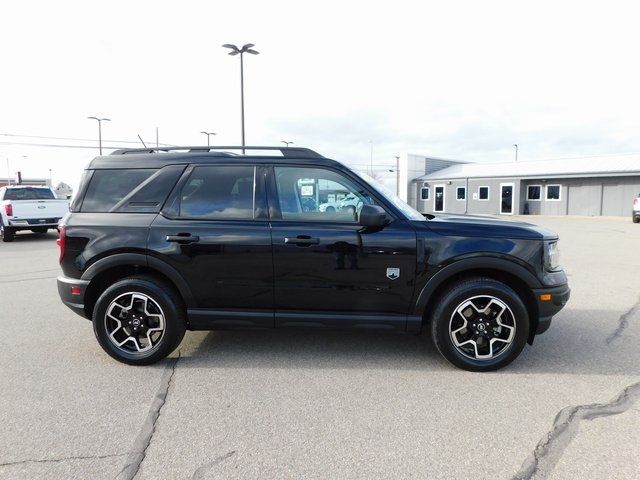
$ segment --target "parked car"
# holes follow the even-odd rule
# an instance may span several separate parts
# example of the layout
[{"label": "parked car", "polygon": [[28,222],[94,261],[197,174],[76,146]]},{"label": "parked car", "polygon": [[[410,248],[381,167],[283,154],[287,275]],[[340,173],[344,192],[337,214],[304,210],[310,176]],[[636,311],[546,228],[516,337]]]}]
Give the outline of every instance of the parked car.
[{"label": "parked car", "polygon": [[632,219],[634,223],[640,223],[640,194],[638,194],[638,195],[634,200],[633,206]]},{"label": "parked car", "polygon": [[0,188],[0,235],[3,242],[12,242],[16,232],[22,230],[30,230],[35,233],[46,233],[48,229],[57,228],[59,220],[69,211],[69,202],[64,199],[57,199],[52,189],[48,187],[27,185],[14,185]]},{"label": "parked car", "polygon": [[[361,328],[416,334],[427,328],[438,350],[454,365],[472,371],[495,370],[511,363],[535,336],[548,330],[553,316],[561,310],[570,297],[566,276],[558,262],[558,236],[552,232],[526,223],[472,216],[423,216],[375,181],[311,150],[291,147],[281,150],[282,156],[251,155],[254,149],[264,151],[270,147],[237,147],[247,152],[243,156],[210,147],[175,148],[156,150],[122,150],[94,159],[87,168],[70,212],[61,222],[59,296],[70,309],[92,321],[97,341],[107,353],[119,361],[135,365],[150,364],[168,355],[179,345],[186,330],[249,328]],[[359,211],[305,211],[301,201],[301,180],[319,185],[336,183],[359,199]]]}]

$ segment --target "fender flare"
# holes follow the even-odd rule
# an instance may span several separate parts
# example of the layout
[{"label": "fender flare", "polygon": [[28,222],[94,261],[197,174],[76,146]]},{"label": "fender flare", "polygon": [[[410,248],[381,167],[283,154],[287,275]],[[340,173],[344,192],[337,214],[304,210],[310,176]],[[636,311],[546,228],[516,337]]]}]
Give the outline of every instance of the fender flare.
[{"label": "fender flare", "polygon": [[428,280],[420,292],[414,307],[414,315],[418,315],[422,316],[436,290],[445,282],[455,275],[469,270],[486,269],[500,271],[517,277],[523,281],[529,288],[533,289],[544,287],[541,283],[529,270],[515,262],[506,259],[494,257],[485,256],[483,257],[475,257],[458,260],[444,267]]},{"label": "fender flare", "polygon": [[140,253],[119,253],[102,258],[89,266],[82,275],[80,279],[90,281],[100,273],[108,269],[119,266],[128,266],[135,265],[144,266],[156,270],[168,278],[178,290],[188,308],[195,308],[195,299],[191,290],[187,283],[177,270],[165,262],[154,257]]}]

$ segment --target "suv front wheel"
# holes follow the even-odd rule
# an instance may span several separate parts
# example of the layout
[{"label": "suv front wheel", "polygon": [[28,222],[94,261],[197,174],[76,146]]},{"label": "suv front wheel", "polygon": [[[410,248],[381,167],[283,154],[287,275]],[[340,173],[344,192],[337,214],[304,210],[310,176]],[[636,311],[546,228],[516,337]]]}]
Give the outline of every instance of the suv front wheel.
[{"label": "suv front wheel", "polygon": [[139,276],[124,279],[115,283],[104,291],[96,303],[93,314],[93,324],[96,337],[102,348],[111,356],[121,362],[133,365],[146,365],[157,362],[171,353],[180,343],[185,333],[185,310],[181,300],[172,287],[152,277],[146,276]]},{"label": "suv front wheel", "polygon": [[442,355],[454,365],[469,371],[487,371],[496,370],[509,364],[520,354],[528,338],[530,321],[527,309],[518,295],[508,286],[498,281],[487,278],[476,278],[463,281],[450,287],[443,295],[433,311],[431,322],[431,334],[434,343]]}]

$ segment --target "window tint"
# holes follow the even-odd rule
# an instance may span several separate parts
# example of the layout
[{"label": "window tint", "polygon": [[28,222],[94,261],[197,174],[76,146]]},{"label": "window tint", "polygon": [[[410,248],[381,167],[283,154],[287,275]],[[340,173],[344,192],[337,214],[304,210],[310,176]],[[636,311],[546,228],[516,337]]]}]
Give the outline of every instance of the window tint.
[{"label": "window tint", "polygon": [[546,192],[546,199],[549,200],[560,200],[560,189],[561,189],[560,185],[547,185]]},{"label": "window tint", "polygon": [[56,198],[52,191],[48,188],[22,187],[24,188],[9,188],[5,191],[4,200],[29,200],[52,199]]},{"label": "window tint", "polygon": [[488,200],[489,198],[489,187],[487,186],[480,186],[478,190],[478,196],[479,200]]},{"label": "window tint", "polygon": [[422,187],[421,190],[421,200],[429,200],[430,195],[430,191],[429,187]]},{"label": "window tint", "polygon": [[541,198],[541,186],[539,185],[531,185],[527,187],[527,200],[540,200]]},{"label": "window tint", "polygon": [[215,166],[196,167],[183,187],[180,196],[180,206],[179,213],[180,217],[211,219],[254,219],[254,174],[255,168],[251,166],[231,166],[221,165]]},{"label": "window tint", "polygon": [[95,170],[88,187],[82,204],[81,211],[86,212],[108,212],[117,204],[158,170],[152,169],[106,169],[104,170]]},{"label": "window tint", "polygon": [[464,187],[457,187],[456,194],[457,201],[458,200],[465,200],[466,198],[466,188]]},{"label": "window tint", "polygon": [[275,167],[276,182],[281,212],[284,220],[354,222],[363,204],[374,204],[373,199],[362,189],[345,176],[331,170],[316,168],[286,167]]}]

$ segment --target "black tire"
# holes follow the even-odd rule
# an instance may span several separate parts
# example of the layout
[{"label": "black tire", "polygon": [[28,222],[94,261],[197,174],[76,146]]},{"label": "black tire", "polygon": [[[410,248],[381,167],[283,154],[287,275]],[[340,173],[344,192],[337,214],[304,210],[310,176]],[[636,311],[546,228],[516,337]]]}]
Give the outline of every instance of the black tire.
[{"label": "black tire", "polygon": [[640,223],[640,215],[634,215],[633,218],[633,223]]},{"label": "black tire", "polygon": [[9,227],[5,227],[4,225],[0,224],[0,236],[3,242],[12,242],[14,239],[15,231],[14,229]]},{"label": "black tire", "polygon": [[46,233],[48,229],[44,227],[40,228],[37,228],[31,229],[31,233],[32,232],[35,234],[44,234]]},{"label": "black tire", "polygon": [[[530,321],[526,307],[514,290],[499,281],[487,278],[473,278],[454,285],[444,292],[431,314],[431,333],[433,341],[440,353],[452,364],[465,370],[478,372],[497,370],[511,363],[520,353],[526,344],[529,333]],[[468,324],[462,313],[467,314],[467,309],[456,315],[458,309],[468,301],[478,302],[481,310],[485,301],[489,304],[492,298],[508,307],[499,317],[506,326],[497,326],[496,319],[475,309],[471,311]],[[469,343],[465,346],[456,346],[451,332],[461,328],[460,337],[456,336],[458,343],[466,343],[465,334],[474,337],[474,332],[470,329],[476,325],[484,324],[479,335],[475,335],[475,345]],[[494,354],[492,345],[496,344],[496,351],[492,358],[481,359],[475,358],[480,351],[479,342],[491,349],[487,355]],[[493,335],[511,342],[491,341]],[[496,302],[490,311],[497,310],[501,307]],[[515,332],[511,333],[510,327],[506,327],[507,323],[515,328]],[[465,353],[463,349],[472,349],[475,353]]]},{"label": "black tire", "polygon": [[[100,295],[93,312],[93,324],[95,336],[103,349],[112,357],[121,362],[132,365],[147,365],[160,361],[176,349],[184,337],[186,326],[186,309],[180,297],[172,286],[151,276],[137,276],[124,279],[115,283],[109,287]],[[107,316],[107,309],[113,305],[114,300],[133,293],[142,294],[159,306],[164,317],[164,330],[157,343],[147,351],[139,352],[126,351],[127,347],[133,348],[138,342],[128,342],[124,348],[119,347],[110,339],[107,322],[113,322],[112,318]],[[122,336],[130,335],[125,328],[119,332]]]}]

